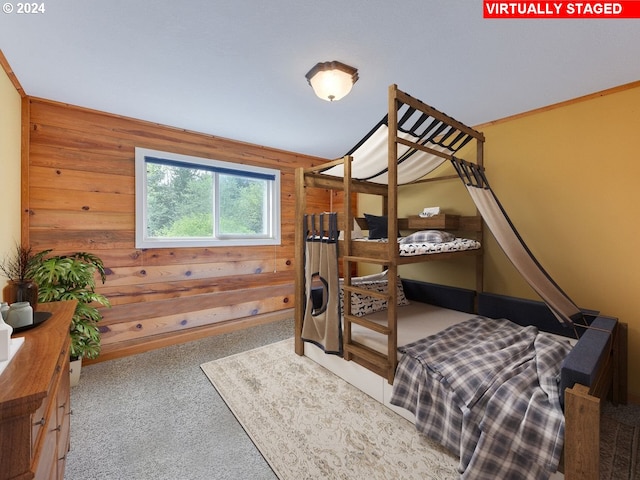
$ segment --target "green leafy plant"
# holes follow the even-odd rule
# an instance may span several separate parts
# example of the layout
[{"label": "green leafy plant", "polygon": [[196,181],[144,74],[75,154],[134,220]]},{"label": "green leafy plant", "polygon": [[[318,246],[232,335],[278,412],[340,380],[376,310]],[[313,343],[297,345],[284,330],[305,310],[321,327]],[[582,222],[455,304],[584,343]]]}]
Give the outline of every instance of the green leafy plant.
[{"label": "green leafy plant", "polygon": [[105,296],[95,291],[96,283],[96,272],[104,284],[106,278],[103,262],[98,256],[85,252],[78,252],[67,255],[47,256],[52,250],[46,250],[35,255],[37,260],[31,267],[30,272],[31,278],[38,284],[38,301],[43,302],[70,300],[77,300],[77,306],[73,316],[70,330],[71,338],[70,355],[72,359],[81,358],[91,359],[97,357],[100,351],[100,331],[97,323],[103,318],[98,305],[110,307],[110,303]]}]

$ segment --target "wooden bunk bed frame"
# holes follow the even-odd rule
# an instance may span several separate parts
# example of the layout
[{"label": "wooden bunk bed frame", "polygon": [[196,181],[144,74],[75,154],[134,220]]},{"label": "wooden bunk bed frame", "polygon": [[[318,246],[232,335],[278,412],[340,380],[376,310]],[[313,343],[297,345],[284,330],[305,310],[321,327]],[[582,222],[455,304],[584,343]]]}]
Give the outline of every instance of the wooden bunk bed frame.
[{"label": "wooden bunk bed frame", "polygon": [[[321,188],[342,191],[344,195],[344,211],[339,214],[338,225],[344,236],[339,246],[344,282],[344,309],[343,338],[344,360],[354,362],[385,379],[387,383],[392,385],[397,364],[397,299],[398,265],[448,259],[463,256],[476,256],[476,290],[481,297],[483,270],[482,249],[406,257],[400,256],[397,242],[372,243],[351,240],[351,232],[354,218],[351,200],[353,192],[379,195],[385,199],[384,213],[388,218],[388,232],[397,232],[401,230],[446,229],[450,231],[473,233],[478,240],[482,241],[482,221],[480,216],[460,217],[442,215],[432,218],[413,217],[405,219],[397,219],[398,207],[397,165],[398,144],[450,159],[450,155],[398,136],[398,105],[405,104],[472,136],[476,141],[476,162],[482,167],[484,136],[480,133],[399,90],[395,84],[389,87],[388,118],[388,185],[352,179],[350,156],[307,169],[296,168],[296,215],[295,244],[297,255],[302,255],[296,263],[295,288],[295,353],[305,355],[305,345],[302,339],[302,328],[305,304],[305,286],[304,257],[306,232],[301,228],[306,211],[305,188]],[[599,423],[602,400],[608,397],[615,403],[626,403],[627,326],[613,319],[612,327],[606,331],[597,329],[588,331],[596,340],[596,345],[572,351],[573,365],[563,369],[562,375],[569,378],[564,390],[565,410],[565,445],[563,463],[566,480],[577,479],[596,480],[599,476]],[[388,270],[388,291],[387,295],[363,290],[351,284],[353,266],[359,263],[379,265]],[[387,325],[383,327],[362,317],[351,315],[351,293],[383,297],[388,301]],[[351,334],[351,327],[354,323],[387,336],[387,353],[383,354],[354,341]],[[492,311],[501,318],[509,318],[514,306],[521,308],[517,298],[516,303],[499,301]],[[344,164],[344,178],[322,175],[322,171],[339,164]],[[355,218],[364,228],[366,220]],[[440,177],[430,180],[447,179],[452,177]],[[479,314],[491,316],[480,309]]]},{"label": "wooden bunk bed frame", "polygon": [[[398,105],[406,105],[418,112],[424,113],[443,124],[452,126],[477,140],[477,163],[482,166],[484,135],[399,90],[395,84],[389,87],[388,144],[388,181],[386,185],[352,179],[351,170],[352,157],[348,156],[316,167],[296,169],[296,220],[301,226],[306,207],[304,191],[306,187],[342,190],[344,195],[344,210],[338,220],[339,228],[345,233],[339,249],[343,264],[345,301],[344,306],[344,358],[349,361],[353,360],[387,379],[392,385],[397,365],[397,286],[399,265],[437,260],[446,260],[462,256],[476,256],[476,290],[482,291],[483,266],[482,249],[413,256],[400,256],[398,244],[392,241],[383,243],[352,241],[350,229],[343,226],[353,224],[352,193],[363,193],[381,196],[383,200],[383,213],[388,219],[387,231],[437,229],[446,229],[450,232],[471,234],[476,240],[482,242],[482,220],[480,216],[462,216],[440,215],[434,218],[421,218],[417,216],[398,219],[398,171],[397,167],[398,145],[402,145],[447,159],[450,155],[425,145],[398,136]],[[384,295],[365,291],[351,284],[351,272],[357,263],[379,265],[388,270],[388,293]],[[353,293],[383,297],[388,301],[387,327],[351,314],[351,297]],[[296,353],[303,355],[304,347],[301,337],[304,308],[304,263],[298,262],[296,272]],[[387,336],[387,353],[384,355],[353,340],[350,327],[354,323]],[[334,177],[318,173],[338,164],[344,164],[344,178]],[[297,227],[295,241],[297,252],[304,252],[305,233]],[[431,178],[427,181],[449,180],[453,176]],[[357,217],[356,221],[366,228],[365,220]]]}]

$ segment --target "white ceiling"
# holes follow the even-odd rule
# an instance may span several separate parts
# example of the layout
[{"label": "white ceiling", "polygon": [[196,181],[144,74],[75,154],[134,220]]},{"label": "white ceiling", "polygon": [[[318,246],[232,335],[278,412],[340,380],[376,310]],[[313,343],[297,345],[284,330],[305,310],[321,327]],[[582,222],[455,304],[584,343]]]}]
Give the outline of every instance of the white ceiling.
[{"label": "white ceiling", "polygon": [[[188,0],[44,0],[45,13],[25,15],[0,13],[0,46],[27,94],[219,136],[329,158],[341,156],[360,140],[386,112],[387,86],[394,82],[403,90],[467,124],[475,125],[640,79],[640,20],[483,20],[481,0]],[[331,104],[315,97],[303,76],[316,62],[336,60],[358,67],[360,78],[348,97]]]}]

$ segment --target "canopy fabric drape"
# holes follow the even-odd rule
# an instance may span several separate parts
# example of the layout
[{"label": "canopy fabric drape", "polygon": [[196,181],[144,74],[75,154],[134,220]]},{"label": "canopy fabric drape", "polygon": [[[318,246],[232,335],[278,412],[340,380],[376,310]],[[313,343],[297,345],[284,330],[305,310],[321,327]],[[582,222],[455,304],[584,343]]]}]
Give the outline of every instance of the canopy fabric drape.
[{"label": "canopy fabric drape", "polygon": [[527,247],[508,217],[497,198],[491,189],[485,176],[483,169],[474,164],[454,158],[452,162],[462,180],[465,184],[484,221],[511,262],[527,282],[546,303],[559,321],[567,325],[573,325],[574,320],[583,319],[583,313],[567,296],[539,264]]},{"label": "canopy fabric drape", "polygon": [[[337,213],[330,213],[317,215],[305,215],[303,229],[307,232],[305,246],[305,306],[301,339],[313,343],[321,348],[327,353],[342,355],[342,334],[341,315],[339,298],[338,241]],[[312,290],[321,291],[321,301],[319,306],[313,299]],[[325,220],[324,216],[328,216],[328,230],[324,230]]]},{"label": "canopy fabric drape", "polygon": [[[367,141],[349,153],[353,158],[352,167],[352,178],[359,180],[365,180],[380,184],[388,184],[387,159],[388,128],[385,124],[380,126],[367,137]],[[404,145],[398,145],[398,184],[410,183],[420,178],[434,170],[447,160],[442,157],[412,149]],[[344,177],[344,165],[337,165],[322,173],[340,177]],[[415,141],[410,134],[399,132],[400,137]]]},{"label": "canopy fabric drape", "polygon": [[[469,133],[434,117],[435,109],[432,114],[420,112],[407,104],[402,103],[398,107],[398,115],[397,136],[414,144],[427,147],[434,153],[413,148],[401,143],[397,144],[398,178],[397,183],[401,185],[411,183],[430,173],[473,139]],[[360,142],[346,154],[353,158],[351,175],[353,179],[369,181],[373,183],[388,184],[388,139],[389,135],[388,116],[387,114]],[[344,176],[344,165],[336,165],[323,171],[324,174],[340,177]]]},{"label": "canopy fabric drape", "polygon": [[[571,326],[577,319],[587,323],[582,311],[575,305],[545,271],[528,249],[488,184],[482,166],[458,159],[455,155],[472,140],[484,141],[483,135],[446,115],[424,104],[417,108],[414,99],[405,97],[401,101],[396,97],[395,125],[391,125],[388,114],[357,144],[346,154],[352,158],[350,165],[352,179],[388,185],[389,156],[393,133],[388,129],[395,128],[395,147],[397,154],[397,185],[407,184],[422,178],[437,168],[447,160],[451,161],[468,190],[482,217],[506,255],[530,286],[538,293],[561,323]],[[325,168],[321,173],[340,177],[344,177],[344,162]]]}]

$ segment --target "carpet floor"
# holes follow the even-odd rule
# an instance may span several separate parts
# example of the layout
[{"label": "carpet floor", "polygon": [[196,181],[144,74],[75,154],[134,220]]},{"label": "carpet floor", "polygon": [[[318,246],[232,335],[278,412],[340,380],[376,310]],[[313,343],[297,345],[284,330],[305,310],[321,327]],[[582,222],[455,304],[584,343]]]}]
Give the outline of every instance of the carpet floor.
[{"label": "carpet floor", "polygon": [[601,464],[601,480],[640,480],[640,405],[614,406],[610,404],[604,404],[601,419],[601,454],[600,458]]},{"label": "carpet floor", "polygon": [[71,388],[71,449],[67,456],[65,480],[276,480],[276,476],[200,369],[202,362],[231,355],[290,337],[293,331],[293,321],[286,320],[127,357],[83,367],[79,386]]}]

